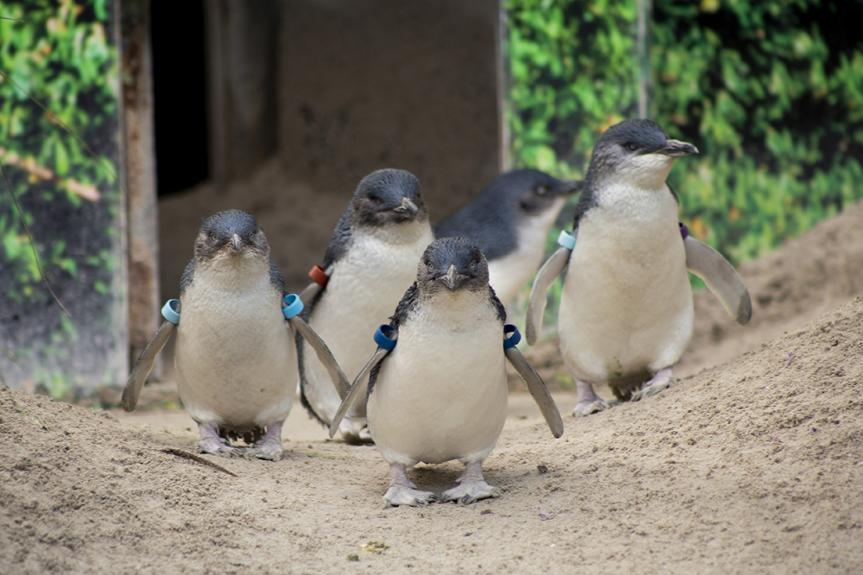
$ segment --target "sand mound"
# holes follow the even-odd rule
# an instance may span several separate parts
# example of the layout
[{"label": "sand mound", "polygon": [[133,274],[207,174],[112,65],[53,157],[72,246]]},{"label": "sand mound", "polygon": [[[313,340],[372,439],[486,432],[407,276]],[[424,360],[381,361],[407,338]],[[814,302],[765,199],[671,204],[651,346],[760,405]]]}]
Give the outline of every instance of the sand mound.
[{"label": "sand mound", "polygon": [[847,207],[839,216],[820,223],[810,231],[795,239],[790,240],[778,249],[754,261],[743,264],[739,269],[753,300],[753,319],[748,326],[740,326],[733,322],[709,292],[702,290],[695,294],[696,318],[694,337],[680,367],[680,374],[690,374],[709,366],[718,365],[787,331],[800,328],[823,314],[863,292],[863,202]]},{"label": "sand mound", "polygon": [[[497,449],[487,461],[487,479],[505,490],[501,498],[465,507],[439,504],[423,509],[381,509],[387,468],[373,447],[358,448],[317,440],[287,442],[288,456],[279,463],[214,459],[238,477],[159,451],[165,448],[193,449],[194,435],[190,428],[167,433],[152,413],[146,433],[119,417],[4,389],[0,390],[0,572],[304,572],[383,571],[564,572],[576,569],[592,572],[859,572],[863,569],[863,403],[859,387],[863,372],[863,298],[858,298],[801,329],[778,338],[724,365],[685,379],[659,396],[578,420],[567,417],[565,437],[555,442],[533,409],[527,418],[511,417]],[[443,489],[457,476],[457,465],[418,469],[413,476],[423,485]],[[570,395],[561,400],[561,409],[572,408]],[[512,403],[525,406],[524,396],[515,396]]]}]

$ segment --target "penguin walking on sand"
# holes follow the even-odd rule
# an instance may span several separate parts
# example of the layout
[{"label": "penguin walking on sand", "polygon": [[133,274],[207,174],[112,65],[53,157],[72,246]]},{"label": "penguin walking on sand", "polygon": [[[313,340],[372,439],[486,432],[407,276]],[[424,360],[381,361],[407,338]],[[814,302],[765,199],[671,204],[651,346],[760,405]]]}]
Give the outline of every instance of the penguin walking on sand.
[{"label": "penguin walking on sand", "polygon": [[[433,238],[418,179],[406,170],[382,169],[369,174],[361,180],[348,207],[339,221],[326,250],[322,267],[313,267],[312,277],[319,283],[301,296],[308,304],[305,316],[312,327],[325,339],[346,373],[352,377],[360,370],[374,346],[364,334],[370,333],[393,310],[407,287],[412,283],[419,258]],[[314,356],[310,356],[307,343],[299,344],[300,366],[300,398],[310,414],[328,426],[342,400],[325,368]],[[342,422],[341,434],[348,443],[368,441],[364,404],[360,403]]]},{"label": "penguin walking on sand", "polygon": [[478,197],[437,225],[434,230],[436,238],[464,236],[478,246],[487,257],[491,284],[501,301],[509,305],[515,298],[519,290],[529,282],[542,262],[549,232],[567,200],[581,189],[582,181],[563,181],[541,171],[532,169],[516,169],[500,175],[480,193]]},{"label": "penguin walking on sand", "polygon": [[699,153],[694,145],[669,138],[655,122],[647,120],[629,120],[610,127],[596,143],[583,190],[575,214],[572,234],[561,233],[561,248],[550,257],[536,277],[529,301],[527,339],[532,345],[539,335],[548,287],[563,271],[564,285],[559,308],[558,325],[561,355],[577,386],[577,403],[572,414],[582,416],[604,409],[609,405],[596,394],[593,385],[608,383],[618,400],[636,400],[662,391],[672,381],[672,366],[681,358],[693,331],[693,299],[687,270],[702,278],[727,311],[743,325],[751,318],[751,303],[747,290],[731,265],[717,252],[690,236],[678,221],[678,201],[665,181],[675,159]]},{"label": "penguin walking on sand", "polygon": [[[170,300],[163,310],[165,321],[146,348],[131,374],[123,395],[123,405],[129,411],[134,410],[143,385],[157,355],[176,329],[175,364],[179,395],[190,416],[197,422],[200,436],[198,447],[201,452],[228,456],[241,455],[276,460],[282,455],[281,428],[291,408],[298,374],[294,339],[297,332],[309,342],[333,379],[330,384],[347,390],[348,382],[325,343],[297,316],[303,306],[296,295],[283,296],[283,278],[270,257],[270,249],[266,237],[253,216],[237,209],[217,213],[204,220],[195,242],[194,255],[182,275],[179,300]],[[253,446],[246,449],[232,446],[230,439],[242,438]]]},{"label": "penguin walking on sand", "polygon": [[419,490],[406,476],[406,468],[422,462],[435,464],[457,459],[466,466],[456,486],[444,492],[439,499],[464,503],[497,496],[498,491],[484,480],[481,464],[493,449],[504,425],[507,409],[507,379],[504,360],[508,359],[524,379],[556,438],[564,432],[560,415],[542,380],[514,347],[520,338],[514,326],[505,326],[506,311],[489,284],[488,265],[480,249],[461,238],[437,239],[427,248],[417,266],[416,282],[404,293],[389,324],[380,327],[374,336],[379,348],[358,375],[330,427],[331,436],[338,428],[340,419],[350,408],[352,403],[368,395],[368,423],[372,438],[390,467],[390,484],[384,498],[387,505],[424,505],[438,499],[433,492]]}]

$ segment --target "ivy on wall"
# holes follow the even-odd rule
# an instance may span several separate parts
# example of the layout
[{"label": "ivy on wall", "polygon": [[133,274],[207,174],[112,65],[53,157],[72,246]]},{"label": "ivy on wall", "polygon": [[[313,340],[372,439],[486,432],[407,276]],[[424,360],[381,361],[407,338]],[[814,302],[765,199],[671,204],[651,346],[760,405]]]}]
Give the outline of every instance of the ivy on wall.
[{"label": "ivy on wall", "polygon": [[[0,320],[4,353],[0,355],[0,375],[11,385],[45,389],[56,396],[67,396],[84,386],[92,388],[107,371],[105,351],[114,345],[103,334],[111,334],[111,302],[119,296],[114,284],[118,239],[117,219],[122,216],[122,196],[117,187],[117,54],[111,38],[111,6],[109,0],[0,1],[0,220]],[[43,273],[50,278],[61,300],[71,311],[70,317],[63,313],[45,287]],[[37,261],[25,225],[31,230],[42,266]],[[21,210],[13,204],[13,193]]]},{"label": "ivy on wall", "polygon": [[[863,196],[863,84],[863,34],[850,24],[863,18],[863,2],[800,0],[654,0],[650,29],[651,94],[650,115],[672,135],[696,143],[703,155],[677,163],[669,181],[681,198],[681,211],[693,231],[737,261],[752,258],[837,212],[845,204]],[[638,71],[635,42],[636,0],[507,0],[508,35],[507,48],[510,76],[508,123],[515,165],[533,166],[567,175],[583,173],[596,137],[609,125],[636,114]]]},{"label": "ivy on wall", "polygon": [[570,176],[582,173],[597,135],[609,126],[636,113],[638,66],[634,58],[636,10],[635,3],[612,0],[506,0],[508,36],[506,42],[509,71],[507,115],[514,165],[533,167]]}]

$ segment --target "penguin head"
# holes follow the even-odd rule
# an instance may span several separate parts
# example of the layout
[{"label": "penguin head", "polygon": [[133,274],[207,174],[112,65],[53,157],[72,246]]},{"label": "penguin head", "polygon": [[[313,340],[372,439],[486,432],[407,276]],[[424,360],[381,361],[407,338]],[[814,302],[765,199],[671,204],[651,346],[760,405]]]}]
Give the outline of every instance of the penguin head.
[{"label": "penguin head", "polygon": [[371,228],[424,220],[428,217],[422,196],[419,180],[408,171],[396,169],[382,169],[371,173],[361,180],[353,196],[351,204],[351,214],[352,224]]},{"label": "penguin head", "polygon": [[435,240],[426,248],[419,262],[417,281],[418,286],[423,293],[448,292],[457,292],[462,290],[477,291],[488,288],[489,274],[487,260],[479,248],[462,237],[448,237]]},{"label": "penguin head", "polygon": [[203,261],[226,258],[269,258],[269,248],[267,240],[263,232],[258,226],[256,219],[248,213],[238,210],[227,210],[216,213],[203,221],[196,239],[194,252],[196,260]]},{"label": "penguin head", "polygon": [[563,203],[558,201],[566,198],[580,191],[583,182],[560,180],[544,172],[533,169],[518,169],[501,174],[488,187],[490,194],[521,216],[532,216],[541,214],[548,210]]},{"label": "penguin head", "polygon": [[588,180],[592,186],[602,186],[612,183],[621,183],[643,188],[655,189],[663,186],[675,158],[699,153],[698,149],[692,144],[669,138],[658,124],[650,120],[637,119],[620,122],[606,130],[595,145],[588,173]]}]

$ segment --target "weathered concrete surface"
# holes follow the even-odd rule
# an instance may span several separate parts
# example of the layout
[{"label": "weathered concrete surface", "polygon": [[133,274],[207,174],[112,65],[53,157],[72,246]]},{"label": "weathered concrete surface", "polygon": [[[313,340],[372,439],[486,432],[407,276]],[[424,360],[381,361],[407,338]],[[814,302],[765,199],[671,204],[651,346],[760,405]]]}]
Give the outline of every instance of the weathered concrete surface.
[{"label": "weathered concrete surface", "polygon": [[279,150],[286,171],[321,193],[349,193],[364,174],[381,167],[400,167],[414,172],[421,179],[434,219],[440,219],[465,202],[500,171],[502,154],[500,80],[500,8],[498,0],[426,0],[406,2],[402,0],[283,0],[279,50]]}]

